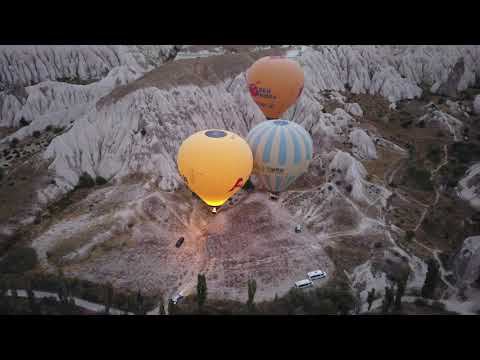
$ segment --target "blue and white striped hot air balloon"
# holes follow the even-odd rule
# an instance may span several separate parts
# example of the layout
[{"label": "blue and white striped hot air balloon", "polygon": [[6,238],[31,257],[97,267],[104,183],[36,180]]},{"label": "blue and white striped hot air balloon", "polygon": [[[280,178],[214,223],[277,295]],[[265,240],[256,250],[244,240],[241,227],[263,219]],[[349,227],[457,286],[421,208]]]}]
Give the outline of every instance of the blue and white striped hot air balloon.
[{"label": "blue and white striped hot air balloon", "polygon": [[247,137],[247,141],[251,147],[254,159],[254,167],[253,171],[257,178],[266,188],[272,192],[280,192],[285,190],[302,174],[307,171],[309,164],[312,159],[313,147],[313,142],[308,132],[301,126],[293,122],[285,120],[269,120],[261,123],[254,127],[249,133]]}]

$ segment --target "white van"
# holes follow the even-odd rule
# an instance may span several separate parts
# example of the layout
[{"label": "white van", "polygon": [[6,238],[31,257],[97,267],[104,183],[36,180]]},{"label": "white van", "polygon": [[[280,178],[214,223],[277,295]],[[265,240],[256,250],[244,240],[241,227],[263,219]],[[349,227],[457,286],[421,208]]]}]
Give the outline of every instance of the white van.
[{"label": "white van", "polygon": [[326,277],[326,273],[323,271],[319,270],[315,270],[315,271],[308,272],[307,274],[310,280],[314,280],[321,279]]},{"label": "white van", "polygon": [[175,305],[181,300],[184,298],[184,294],[183,296],[182,292],[180,292],[174,296],[169,300]]},{"label": "white van", "polygon": [[312,287],[313,285],[312,281],[308,279],[303,279],[305,280],[302,280],[295,282],[295,287],[298,288],[305,288]]}]

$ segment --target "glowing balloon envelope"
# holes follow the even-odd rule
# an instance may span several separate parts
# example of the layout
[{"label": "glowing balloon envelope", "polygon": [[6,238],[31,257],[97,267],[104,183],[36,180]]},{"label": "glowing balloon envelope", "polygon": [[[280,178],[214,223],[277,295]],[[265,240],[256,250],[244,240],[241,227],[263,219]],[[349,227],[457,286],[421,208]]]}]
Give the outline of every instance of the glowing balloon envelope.
[{"label": "glowing balloon envelope", "polygon": [[313,155],[313,142],[307,131],[301,126],[293,122],[285,120],[273,120],[261,122],[248,133],[247,140],[252,150],[254,159],[254,173],[262,184],[269,190],[273,192],[280,192],[285,190],[302,174],[307,171],[308,167]]},{"label": "glowing balloon envelope", "polygon": [[250,176],[253,166],[253,157],[248,143],[242,138],[234,133],[223,130],[212,129],[198,132],[187,138],[180,146],[177,157],[178,170],[189,188],[195,193],[207,204],[211,206],[219,206],[225,203],[230,197],[241,189]]},{"label": "glowing balloon envelope", "polygon": [[288,58],[279,56],[264,57],[255,62],[247,71],[246,78],[250,93],[254,101],[260,108],[267,118],[272,119],[277,119],[291,106],[295,103],[301,94],[304,84],[304,72],[297,62]]}]

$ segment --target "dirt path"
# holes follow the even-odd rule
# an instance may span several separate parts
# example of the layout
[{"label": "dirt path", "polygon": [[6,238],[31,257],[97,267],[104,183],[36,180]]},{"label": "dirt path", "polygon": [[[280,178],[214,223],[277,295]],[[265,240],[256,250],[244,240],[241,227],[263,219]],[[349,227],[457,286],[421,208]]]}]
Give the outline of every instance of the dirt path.
[{"label": "dirt path", "polygon": [[[454,291],[455,295],[459,290],[445,278],[453,272],[449,271],[446,271],[438,255],[440,251],[437,249],[433,249],[419,242],[414,237],[413,241],[418,245],[430,252],[439,266],[440,275],[441,279],[449,289]],[[435,208],[440,198],[440,192],[435,188],[435,201],[431,204],[425,204],[415,199],[411,199],[419,205],[425,208],[417,224],[414,229],[414,232],[417,232],[430,210]],[[437,172],[448,163],[448,146],[445,144],[443,148],[444,152],[444,159],[437,167],[430,172],[430,180],[432,180]],[[403,159],[397,162],[401,164],[397,167],[397,163],[392,165],[392,171],[388,173],[390,176],[385,175],[384,180],[389,180],[384,184],[388,188],[394,177],[400,168],[401,168]],[[403,196],[398,189],[392,188],[392,193],[396,194],[399,198],[408,203],[410,200]]]},{"label": "dirt path", "polygon": [[[75,305],[81,308],[95,312],[99,313],[103,313],[105,309],[105,305],[92,302],[80,298],[74,297],[73,298]],[[38,299],[52,297],[59,301],[58,294],[50,292],[33,290],[34,297]],[[113,308],[110,307],[109,314],[114,315],[124,315],[125,311]],[[23,289],[17,289],[17,296],[23,298],[27,298],[28,296],[27,291]],[[12,296],[12,291],[8,290],[5,296]],[[132,313],[128,313],[128,315],[135,315]],[[157,312],[158,314],[158,307]]]}]

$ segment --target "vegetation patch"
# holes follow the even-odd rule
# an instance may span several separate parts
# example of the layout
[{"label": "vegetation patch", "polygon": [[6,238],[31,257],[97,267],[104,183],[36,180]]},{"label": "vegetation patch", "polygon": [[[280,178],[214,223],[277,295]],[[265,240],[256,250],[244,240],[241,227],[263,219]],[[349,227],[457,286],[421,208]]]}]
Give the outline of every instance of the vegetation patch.
[{"label": "vegetation patch", "polygon": [[27,271],[31,270],[37,266],[38,262],[37,254],[33,248],[27,247],[20,247],[13,249],[7,253],[5,257],[0,261],[0,273],[4,274],[13,273],[23,273]]},{"label": "vegetation patch", "polygon": [[104,178],[100,176],[97,176],[95,179],[95,184],[99,186],[103,185],[109,183],[107,182],[109,181]]},{"label": "vegetation patch", "polygon": [[91,176],[88,173],[84,172],[83,172],[79,178],[76,188],[90,188],[95,186],[95,182]]},{"label": "vegetation patch", "polygon": [[417,168],[416,166],[412,165],[407,168],[407,178],[410,184],[415,188],[419,190],[426,191],[433,191],[433,185],[430,179],[430,172],[425,169],[421,168]]},{"label": "vegetation patch", "polygon": [[441,147],[435,144],[430,144],[429,148],[428,148],[426,156],[428,160],[429,160],[434,164],[436,165],[440,163],[441,161],[442,155],[442,151]]}]

